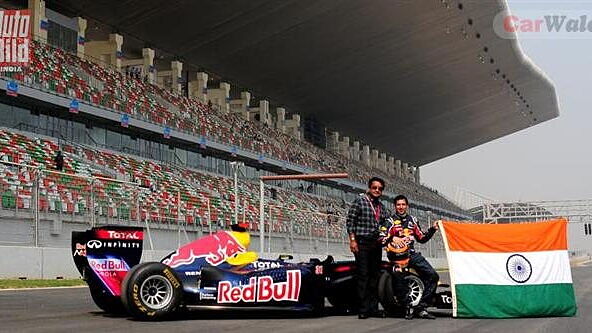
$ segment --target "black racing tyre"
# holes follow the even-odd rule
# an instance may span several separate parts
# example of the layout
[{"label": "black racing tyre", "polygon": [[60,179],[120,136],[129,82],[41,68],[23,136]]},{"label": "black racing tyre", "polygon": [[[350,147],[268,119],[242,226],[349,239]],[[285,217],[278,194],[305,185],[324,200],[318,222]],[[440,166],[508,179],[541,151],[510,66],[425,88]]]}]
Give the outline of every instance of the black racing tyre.
[{"label": "black racing tyre", "polygon": [[[385,310],[390,313],[396,314],[400,314],[403,309],[398,303],[395,296],[393,288],[392,275],[388,272],[384,272],[380,278],[378,288],[379,300]],[[424,291],[424,284],[418,276],[414,274],[409,274],[404,277],[409,286],[409,296],[412,306],[418,306]]]},{"label": "black racing tyre", "polygon": [[127,313],[123,305],[120,297],[108,294],[103,290],[99,289],[89,288],[91,296],[95,304],[106,313],[116,315],[122,315]]},{"label": "black racing tyre", "polygon": [[133,317],[144,320],[156,320],[163,319],[174,312],[179,306],[182,300],[183,290],[181,282],[172,269],[168,266],[158,262],[151,262],[137,265],[129,271],[124,280],[122,286],[122,303],[126,309]]}]

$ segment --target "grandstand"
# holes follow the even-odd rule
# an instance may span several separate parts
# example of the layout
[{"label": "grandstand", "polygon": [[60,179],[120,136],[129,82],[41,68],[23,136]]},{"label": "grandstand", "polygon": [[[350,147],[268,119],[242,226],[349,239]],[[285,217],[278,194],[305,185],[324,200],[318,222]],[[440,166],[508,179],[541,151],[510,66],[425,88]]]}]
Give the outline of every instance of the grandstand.
[{"label": "grandstand", "polygon": [[[319,252],[318,241],[325,242],[327,253],[330,246],[345,247],[344,218],[348,203],[366,188],[365,181],[375,174],[387,180],[386,202],[401,192],[410,197],[412,213],[423,219],[469,219],[469,213],[420,182],[419,166],[558,115],[553,87],[510,41],[500,41],[487,30],[482,30],[484,41],[497,48],[500,62],[513,77],[512,84],[500,70],[473,63],[475,58],[467,53],[482,43],[471,38],[462,48],[433,51],[445,57],[445,64],[429,67],[435,77],[445,69],[457,86],[441,81],[425,86],[426,77],[412,76],[409,71],[427,64],[422,54],[431,52],[433,36],[419,37],[408,45],[422,57],[391,65],[376,50],[358,39],[380,35],[376,24],[366,22],[365,8],[381,23],[386,23],[377,11],[383,9],[430,13],[436,26],[442,16],[455,25],[467,15],[490,15],[499,7],[470,5],[453,12],[424,4],[398,4],[394,9],[383,3],[372,9],[344,4],[341,12],[327,18],[340,22],[355,13],[372,33],[362,29],[351,37],[358,47],[368,47],[363,65],[355,69],[353,82],[387,82],[393,77],[410,77],[406,85],[376,89],[366,98],[359,93],[364,86],[345,83],[334,70],[346,71],[348,60],[363,56],[355,52],[350,54],[345,44],[336,42],[334,51],[348,56],[320,71],[319,62],[329,63],[328,53],[319,51],[317,60],[290,55],[289,47],[298,48],[303,33],[309,33],[311,45],[320,45],[330,33],[310,33],[319,26],[305,22],[294,37],[277,25],[275,29],[286,39],[275,56],[269,54],[271,39],[263,39],[264,30],[256,29],[252,40],[264,40],[261,49],[244,45],[245,65],[237,66],[243,58],[226,49],[218,51],[203,38],[173,29],[167,36],[150,28],[156,21],[166,22],[167,12],[149,14],[142,21],[133,15],[143,15],[151,4],[113,2],[112,9],[89,1],[51,1],[29,0],[27,5],[1,1],[0,6],[16,9],[29,8],[32,14],[29,65],[20,72],[1,72],[0,87],[18,86],[16,96],[0,95],[0,192],[3,198],[0,213],[5,219],[20,219],[36,223],[33,237],[14,237],[31,232],[11,225],[0,239],[0,245],[68,246],[64,239],[57,241],[38,235],[45,222],[53,236],[84,225],[121,224],[143,225],[152,229],[202,233],[229,226],[234,220],[235,207],[240,219],[250,223],[255,236],[260,227],[258,177],[265,175],[348,172],[346,180],[276,181],[266,188],[265,220],[271,231],[270,247],[297,250],[299,241],[313,244],[308,251]],[[234,3],[223,10],[209,2],[178,5],[175,12],[181,22],[193,22],[197,14],[204,20],[196,20],[203,30],[215,32],[214,22],[233,10],[240,12],[245,4]],[[288,120],[285,107],[305,114],[317,114],[320,120],[331,125],[323,148],[305,140],[298,113],[292,112]],[[307,60],[328,78],[289,89],[276,87],[281,79],[294,79]],[[259,19],[271,24],[294,18],[304,7],[291,14],[269,3]],[[231,77],[275,101],[275,113],[266,98],[252,98],[248,88],[233,87],[220,76]],[[238,199],[233,183],[231,161],[245,162],[238,186]],[[393,40],[393,31],[405,32],[401,22],[396,22],[387,36],[376,43],[384,46]],[[366,110],[383,120],[374,125],[359,126]],[[63,170],[55,170],[54,156],[61,150],[65,158]],[[474,82],[494,75],[493,86],[475,86]],[[276,74],[255,58],[274,60],[267,64],[284,69]],[[314,17],[321,8],[311,5],[304,18]],[[493,58],[494,51],[480,46],[478,54]],[[193,52],[188,41],[204,47],[200,52]],[[203,54],[220,54],[218,59],[204,58]],[[333,3],[321,11],[326,14],[335,8]],[[433,123],[450,122],[445,130]],[[393,122],[405,128],[400,132],[393,129]],[[458,56],[468,63],[450,63]],[[467,30],[486,28],[462,24]],[[487,114],[495,109],[501,110],[494,118]],[[326,80],[333,80],[333,89],[327,89]],[[442,252],[431,245],[430,254]],[[472,85],[484,91],[466,90]],[[350,144],[350,136],[362,138]],[[122,19],[113,13],[126,13]],[[227,34],[242,34],[232,29]]]}]

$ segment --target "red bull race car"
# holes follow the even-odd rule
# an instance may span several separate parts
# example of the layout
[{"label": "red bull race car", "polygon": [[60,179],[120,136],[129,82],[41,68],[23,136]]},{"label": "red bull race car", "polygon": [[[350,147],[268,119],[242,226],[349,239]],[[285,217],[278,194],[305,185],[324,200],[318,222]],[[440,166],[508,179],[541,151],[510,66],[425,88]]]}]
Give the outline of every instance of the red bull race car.
[{"label": "red bull race car", "polygon": [[[142,228],[114,226],[96,227],[83,232],[72,232],[72,253],[77,268],[89,287],[91,296],[98,307],[108,313],[119,314],[128,314],[136,318],[146,320],[159,320],[183,309],[207,307],[249,308],[258,309],[281,308],[295,310],[305,310],[317,314],[323,313],[326,298],[337,309],[345,311],[356,310],[358,301],[355,291],[355,265],[353,261],[335,262],[330,255],[323,261],[316,259],[298,263],[290,262],[291,256],[284,256],[276,260],[259,258],[257,253],[249,251],[250,235],[242,225],[235,225],[231,230],[218,232],[204,236],[179,248],[165,257],[159,262],[141,262],[144,233]],[[396,302],[391,294],[380,298],[387,309],[395,309]],[[417,294],[409,297],[422,297],[418,284],[415,288]],[[422,283],[419,279],[410,279],[410,283]]]}]

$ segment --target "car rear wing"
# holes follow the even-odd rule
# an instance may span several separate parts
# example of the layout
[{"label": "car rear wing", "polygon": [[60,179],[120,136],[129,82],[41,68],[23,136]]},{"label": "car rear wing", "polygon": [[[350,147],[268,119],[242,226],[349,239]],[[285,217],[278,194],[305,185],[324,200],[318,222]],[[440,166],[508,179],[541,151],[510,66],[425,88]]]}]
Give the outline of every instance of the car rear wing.
[{"label": "car rear wing", "polygon": [[91,289],[104,291],[107,295],[119,296],[121,292],[121,284],[126,274],[131,268],[139,263],[142,255],[144,233],[142,227],[112,226],[100,226],[81,232],[73,231],[71,245],[73,259],[78,270]]}]

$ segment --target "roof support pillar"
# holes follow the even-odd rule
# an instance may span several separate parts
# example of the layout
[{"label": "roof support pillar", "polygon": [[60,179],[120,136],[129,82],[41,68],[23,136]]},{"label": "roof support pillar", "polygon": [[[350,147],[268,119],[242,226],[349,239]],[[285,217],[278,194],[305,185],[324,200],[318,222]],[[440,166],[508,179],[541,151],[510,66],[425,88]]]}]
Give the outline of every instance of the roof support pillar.
[{"label": "roof support pillar", "polygon": [[45,1],[43,0],[28,0],[28,8],[31,13],[31,32],[33,37],[38,36],[41,40],[46,41],[47,39],[47,25],[48,21],[46,16]]},{"label": "roof support pillar", "polygon": [[122,52],[123,36],[115,33],[109,34],[109,40],[105,41],[91,41],[85,43],[85,52],[92,57],[93,60],[99,60],[99,64],[111,66],[118,71],[121,71],[123,53]]},{"label": "roof support pillar", "polygon": [[339,152],[339,132],[335,131],[336,132],[332,132],[329,136],[327,144],[327,149],[332,152],[338,154]]},{"label": "roof support pillar", "polygon": [[395,176],[395,158],[392,156],[388,156],[386,164],[386,170],[387,174],[391,176]]},{"label": "roof support pillar", "polygon": [[364,145],[362,149],[362,154],[361,158],[363,163],[369,167],[371,167],[370,152],[370,148],[368,145]]},{"label": "roof support pillar", "polygon": [[371,167],[378,169],[379,151],[376,149],[372,149],[371,152]]},{"label": "roof support pillar", "polygon": [[230,84],[225,82],[221,82],[218,89],[207,89],[207,100],[217,107],[223,113],[229,113],[229,102],[230,88]]},{"label": "roof support pillar", "polygon": [[343,138],[339,144],[339,153],[343,156],[347,158],[350,158],[349,151],[349,144],[350,138],[348,137],[343,137]]},{"label": "roof support pillar", "polygon": [[351,158],[355,161],[360,161],[360,142],[358,141],[354,141],[351,150]]},{"label": "roof support pillar", "polygon": [[171,81],[172,83],[171,88],[173,92],[177,94],[181,94],[182,88],[182,73],[183,63],[177,60],[175,60],[171,62]]},{"label": "roof support pillar", "polygon": [[299,114],[293,114],[292,117],[284,122],[285,126],[284,125],[287,134],[295,138],[300,140],[301,138],[300,125],[300,121],[301,119]]},{"label": "roof support pillar", "polygon": [[380,153],[379,160],[378,159],[379,169],[382,171],[386,173],[387,170],[386,165],[387,161],[387,157],[386,153]]},{"label": "roof support pillar", "polygon": [[395,176],[399,178],[403,178],[402,175],[402,164],[401,160],[397,160],[399,159],[395,160]]},{"label": "roof support pillar", "polygon": [[229,103],[229,107],[231,112],[237,113],[243,118],[246,120],[249,120],[249,111],[248,113],[250,103],[251,95],[248,91],[242,91],[239,99],[235,99],[230,101]]},{"label": "roof support pillar", "polygon": [[80,58],[84,59],[85,55],[85,34],[87,27],[87,20],[81,17],[77,17],[78,30],[77,35],[77,56]]}]

